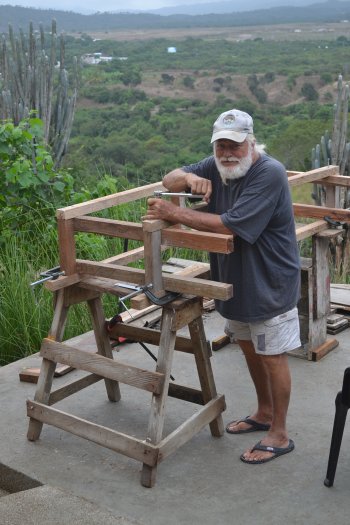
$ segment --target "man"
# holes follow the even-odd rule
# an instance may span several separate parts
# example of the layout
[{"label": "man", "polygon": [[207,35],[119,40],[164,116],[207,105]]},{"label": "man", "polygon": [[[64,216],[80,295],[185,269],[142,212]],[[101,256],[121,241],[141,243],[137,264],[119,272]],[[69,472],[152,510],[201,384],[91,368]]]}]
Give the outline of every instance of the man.
[{"label": "man", "polygon": [[284,167],[276,160],[264,153],[264,146],[257,145],[253,132],[253,119],[247,113],[234,109],[221,114],[214,124],[212,138],[214,155],[194,164],[170,171],[163,179],[164,186],[172,192],[187,191],[203,195],[208,204],[207,213],[179,207],[168,201],[154,198],[148,199],[147,219],[161,219],[176,223],[181,223],[194,229],[234,235],[234,252],[228,255],[210,253],[212,279],[234,285],[234,297],[227,301],[216,301],[216,308],[227,321],[225,331],[236,339],[245,356],[248,368],[256,390],[257,398],[257,409],[249,417],[229,423],[225,429],[232,435],[264,430],[268,432],[266,436],[254,446],[240,456],[241,460],[250,464],[264,463],[292,451],[295,443],[287,435],[286,419],[290,396],[291,384],[287,352],[300,346],[298,313],[296,307],[299,296],[300,280],[300,267],[293,212],[287,177]]}]

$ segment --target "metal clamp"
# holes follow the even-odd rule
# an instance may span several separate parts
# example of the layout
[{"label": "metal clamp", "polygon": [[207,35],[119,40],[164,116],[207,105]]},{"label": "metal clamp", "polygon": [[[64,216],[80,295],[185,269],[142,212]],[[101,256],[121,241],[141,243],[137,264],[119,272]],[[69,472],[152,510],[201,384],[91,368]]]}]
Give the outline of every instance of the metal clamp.
[{"label": "metal clamp", "polygon": [[157,190],[155,192],[154,190],[154,195],[156,198],[171,197],[183,197],[190,198],[203,199],[204,195],[195,194],[183,192],[165,192]]},{"label": "metal clamp", "polygon": [[341,229],[343,228],[345,223],[335,220],[328,216],[323,216],[324,220],[328,223],[331,228],[337,229]]},{"label": "metal clamp", "polygon": [[157,297],[156,295],[151,292],[151,288],[154,288],[152,283],[142,286],[136,286],[124,283],[117,283],[113,286],[123,287],[129,289],[134,290],[134,291],[120,299],[121,302],[126,310],[128,311],[124,301],[133,297],[143,292],[150,301],[158,306],[163,306],[167,304],[177,298],[177,297],[182,294],[174,292],[168,292],[161,297]]},{"label": "metal clamp", "polygon": [[31,285],[29,286],[33,287],[39,284],[41,284],[49,280],[53,280],[57,279],[60,275],[65,275],[65,272],[60,270],[59,266],[56,267],[52,268],[43,272],[42,271],[39,275],[43,278],[29,284]]}]

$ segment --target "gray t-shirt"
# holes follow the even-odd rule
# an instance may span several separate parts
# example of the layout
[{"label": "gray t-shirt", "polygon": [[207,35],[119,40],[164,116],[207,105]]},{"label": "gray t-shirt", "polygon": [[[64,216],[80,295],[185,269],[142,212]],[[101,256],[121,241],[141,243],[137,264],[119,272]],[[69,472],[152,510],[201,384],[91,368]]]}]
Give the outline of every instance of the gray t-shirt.
[{"label": "gray t-shirt", "polygon": [[245,322],[253,322],[271,318],[286,312],[296,306],[300,292],[300,262],[295,230],[294,215],[286,171],[282,164],[264,153],[252,166],[243,178],[228,181],[227,185],[223,184],[212,156],[181,169],[212,181],[213,190],[207,211],[220,215],[224,225],[236,234],[234,241],[234,252],[227,255],[223,254],[210,253],[211,275],[213,280],[233,284],[233,298],[226,301],[216,301],[216,308],[225,318]]}]

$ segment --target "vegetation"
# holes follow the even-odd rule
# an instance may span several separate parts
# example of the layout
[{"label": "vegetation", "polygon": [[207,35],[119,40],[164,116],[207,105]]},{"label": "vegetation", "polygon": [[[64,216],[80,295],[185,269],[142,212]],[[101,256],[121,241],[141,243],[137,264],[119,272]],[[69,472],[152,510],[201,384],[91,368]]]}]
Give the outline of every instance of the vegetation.
[{"label": "vegetation", "polygon": [[77,91],[78,72],[75,66],[74,71],[74,87],[70,90],[67,72],[65,68],[64,41],[62,35],[60,42],[60,59],[57,66],[56,49],[57,37],[55,20],[51,25],[50,43],[46,42],[44,30],[40,25],[40,36],[36,34],[32,23],[30,24],[28,39],[21,30],[20,39],[16,37],[10,24],[9,29],[9,39],[2,37],[2,45],[0,49],[0,118],[5,119],[10,119],[16,124],[28,116],[30,112],[35,111],[38,117],[44,121],[44,140],[46,144],[50,144],[56,167],[58,166],[66,150],[73,121]]},{"label": "vegetation", "polygon": [[[38,350],[42,337],[47,333],[52,317],[51,296],[42,286],[31,290],[29,284],[37,279],[40,272],[58,264],[55,212],[57,208],[159,180],[167,171],[211,154],[210,136],[213,121],[218,114],[230,107],[238,107],[254,115],[255,132],[259,141],[267,144],[267,151],[282,161],[288,169],[305,171],[312,167],[311,149],[318,143],[324,130],[332,129],[334,100],[336,96],[335,83],[341,71],[346,82],[350,41],[345,36],[342,40],[280,42],[253,40],[239,42],[191,37],[176,41],[163,38],[141,41],[95,41],[85,33],[76,38],[66,36],[65,66],[69,75],[73,73],[74,57],[99,52],[114,59],[94,65],[84,64],[81,73],[81,87],[67,153],[60,167],[55,166],[52,150],[45,140],[45,125],[35,112],[17,123],[10,120],[1,120],[0,128],[0,365]],[[125,250],[120,240],[106,240],[80,233],[77,237],[79,257],[100,260]],[[75,308],[69,319],[68,338],[89,328],[89,320],[84,308]],[[108,211],[107,217],[139,221],[146,203],[142,202],[138,208],[125,205]],[[312,188],[308,185],[294,194],[297,201],[312,202]],[[114,315],[117,305],[115,300],[106,299],[106,314]],[[176,54],[167,54],[167,47],[176,45]],[[129,248],[137,247],[131,242]]]},{"label": "vegetation", "polygon": [[[234,27],[250,25],[265,25],[286,23],[327,22],[339,22],[339,20],[350,18],[350,2],[346,1],[329,0],[316,6],[295,7],[289,6],[288,9],[281,7],[244,12],[234,12],[234,7],[231,13],[221,14],[160,16],[152,14],[112,13],[103,13],[99,12],[93,15],[84,15],[76,13],[53,10],[40,10],[40,19],[47,28],[49,27],[53,16],[65,31],[105,31],[113,29],[164,29],[190,27]],[[0,20],[10,22],[19,26],[27,25],[32,20],[38,19],[38,9],[6,6],[0,6]],[[5,28],[0,25],[0,29],[5,31]]]}]

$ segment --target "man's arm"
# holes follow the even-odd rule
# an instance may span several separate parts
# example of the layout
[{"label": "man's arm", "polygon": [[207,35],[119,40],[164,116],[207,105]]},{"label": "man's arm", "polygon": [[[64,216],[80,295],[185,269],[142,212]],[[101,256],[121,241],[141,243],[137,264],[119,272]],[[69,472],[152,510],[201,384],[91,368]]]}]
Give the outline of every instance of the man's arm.
[{"label": "man's arm", "polygon": [[[176,224],[180,223],[191,228],[201,231],[205,231],[229,235],[234,235],[234,233],[223,224],[220,215],[193,210],[189,208],[184,208],[177,206],[170,202],[159,198],[148,198],[148,209],[146,214],[142,219],[161,219]],[[182,191],[183,187],[179,189]]]},{"label": "man's arm", "polygon": [[211,181],[198,176],[193,173],[188,173],[184,171],[180,168],[170,171],[163,179],[163,184],[169,191],[174,192],[178,192],[185,191],[189,189],[193,194],[204,195],[203,199],[208,202],[212,191],[212,186]]}]

